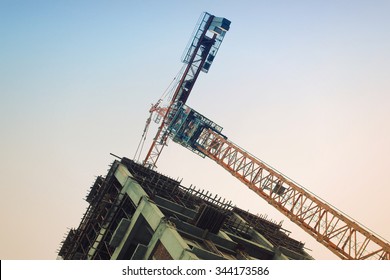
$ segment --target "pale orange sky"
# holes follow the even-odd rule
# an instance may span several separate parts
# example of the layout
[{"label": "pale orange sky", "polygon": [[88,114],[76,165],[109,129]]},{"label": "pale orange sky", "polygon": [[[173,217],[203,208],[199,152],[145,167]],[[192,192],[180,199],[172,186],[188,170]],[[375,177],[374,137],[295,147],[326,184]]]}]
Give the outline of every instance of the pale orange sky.
[{"label": "pale orange sky", "polygon": [[[390,162],[390,22],[388,1],[327,1],[321,4],[313,1],[199,1],[188,3],[181,1],[102,1],[98,3],[71,1],[62,2],[42,1],[33,4],[29,1],[5,1],[0,4],[0,99],[1,160],[0,165],[0,209],[2,224],[0,231],[0,259],[54,259],[67,228],[77,227],[87,206],[83,199],[97,175],[105,175],[112,158],[109,152],[132,158],[138,145],[151,103],[156,102],[181,67],[180,58],[201,12],[205,11],[232,20],[231,27],[208,74],[201,74],[187,104],[225,128],[222,132],[230,139],[384,238],[390,239],[389,207],[390,187],[387,179]],[[316,259],[331,259],[335,256],[209,159],[204,159],[171,142],[160,158],[158,170],[168,176],[182,179],[185,186],[192,184],[233,201],[239,207],[281,221],[292,237],[304,243]]]}]

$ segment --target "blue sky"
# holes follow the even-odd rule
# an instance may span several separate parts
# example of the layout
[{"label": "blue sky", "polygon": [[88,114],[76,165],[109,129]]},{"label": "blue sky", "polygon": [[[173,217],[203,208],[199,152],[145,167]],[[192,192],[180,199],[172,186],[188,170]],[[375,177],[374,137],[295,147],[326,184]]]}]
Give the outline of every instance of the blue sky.
[{"label": "blue sky", "polygon": [[[278,169],[330,203],[384,237],[390,240],[390,229],[388,221],[390,188],[387,177],[390,160],[390,96],[390,19],[388,15],[390,2],[385,1],[12,1],[2,0],[0,4],[0,129],[1,133],[0,190],[0,213],[3,223],[0,233],[0,259],[53,259],[67,227],[76,227],[87,205],[83,200],[95,177],[105,173],[112,159],[109,152],[132,158],[138,145],[151,103],[156,102],[182,66],[180,59],[200,15],[204,11],[232,20],[231,27],[208,74],[201,74],[187,104],[224,127],[224,134],[237,144]],[[238,206],[277,220],[287,220],[210,160],[200,158],[172,142],[164,152],[159,163],[159,170],[165,174],[183,179],[183,185],[195,184],[234,201]],[[288,220],[283,226],[292,231],[292,237],[304,242],[317,259],[334,257]]]}]

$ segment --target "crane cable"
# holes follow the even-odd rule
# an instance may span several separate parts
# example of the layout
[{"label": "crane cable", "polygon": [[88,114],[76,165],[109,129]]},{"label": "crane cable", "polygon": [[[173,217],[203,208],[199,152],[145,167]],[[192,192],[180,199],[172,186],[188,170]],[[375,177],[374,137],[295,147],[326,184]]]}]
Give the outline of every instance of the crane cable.
[{"label": "crane cable", "polygon": [[[147,120],[140,140],[135,153],[134,157],[134,161],[139,162],[139,161],[147,136],[152,117],[154,111],[151,110],[149,116]],[[157,107],[168,95],[169,93],[169,99],[173,98],[172,97],[172,93],[175,86],[172,86],[173,84],[178,78],[184,70],[184,64],[183,66],[165,90],[159,100],[158,100],[156,104],[152,105],[152,107]]]},{"label": "crane cable", "polygon": [[[153,113],[151,112],[146,122],[146,124],[142,135],[136,151],[134,156],[134,160],[137,162],[139,162],[140,154],[141,156],[142,151],[147,135],[147,134],[151,120],[152,115]],[[137,155],[138,153],[138,157],[137,159]]]}]

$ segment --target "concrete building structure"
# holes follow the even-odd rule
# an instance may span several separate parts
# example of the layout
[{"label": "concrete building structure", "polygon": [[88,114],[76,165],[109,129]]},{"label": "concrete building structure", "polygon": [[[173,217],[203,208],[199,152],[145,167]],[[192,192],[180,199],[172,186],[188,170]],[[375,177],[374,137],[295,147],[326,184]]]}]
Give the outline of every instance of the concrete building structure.
[{"label": "concrete building structure", "polygon": [[186,188],[181,183],[126,158],[114,161],[105,177],[98,176],[86,198],[89,205],[77,229],[71,229],[63,241],[58,256],[64,259],[124,259],[128,260],[167,259],[183,260],[200,259],[204,260],[219,259],[313,259],[304,249],[304,244],[289,237],[287,232],[281,225],[233,206],[231,202],[192,187]]}]

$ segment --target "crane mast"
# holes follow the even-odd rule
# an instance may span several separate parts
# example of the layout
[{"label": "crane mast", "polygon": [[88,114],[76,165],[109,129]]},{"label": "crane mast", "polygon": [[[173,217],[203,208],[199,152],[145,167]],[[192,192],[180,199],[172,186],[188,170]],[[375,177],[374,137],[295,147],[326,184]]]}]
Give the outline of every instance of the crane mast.
[{"label": "crane mast", "polygon": [[194,34],[183,56],[182,61],[187,64],[170,102],[167,108],[160,108],[156,105],[152,106],[150,113],[156,111],[160,112],[162,120],[156,134],[144,160],[143,165],[151,168],[155,168],[158,159],[163,149],[167,144],[167,140],[170,132],[168,128],[172,120],[175,115],[180,104],[185,104],[200,73],[202,71],[207,73],[212,63],[224,37],[230,26],[230,21],[224,18],[216,17],[208,13],[203,13],[200,18],[195,30]]},{"label": "crane mast", "polygon": [[222,134],[222,127],[185,104],[196,79],[201,71],[207,72],[224,36],[230,25],[230,21],[204,13],[201,18],[192,41],[184,55],[183,61],[188,64],[167,108],[159,108],[158,103],[152,107],[151,112],[158,111],[162,117],[162,122],[144,161],[144,165],[154,168],[164,146],[169,138],[202,157],[208,157],[221,166],[257,194],[335,254],[342,259],[366,260],[367,259],[390,260],[390,244],[385,240],[372,232],[310,192],[235,144]]}]

